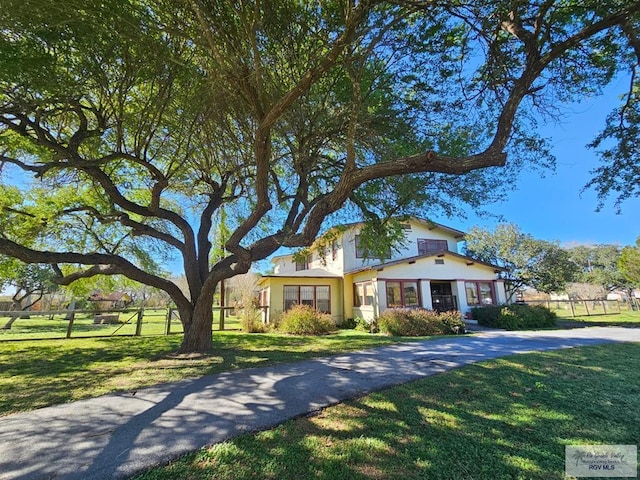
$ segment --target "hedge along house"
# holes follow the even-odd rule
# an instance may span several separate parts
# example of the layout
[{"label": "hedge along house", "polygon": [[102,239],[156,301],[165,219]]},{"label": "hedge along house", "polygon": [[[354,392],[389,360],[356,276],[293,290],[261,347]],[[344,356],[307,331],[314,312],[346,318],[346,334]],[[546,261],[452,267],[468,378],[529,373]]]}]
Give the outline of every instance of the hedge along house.
[{"label": "hedge along house", "polygon": [[507,303],[503,281],[497,278],[500,267],[478,261],[457,253],[457,244],[465,238],[463,232],[432,222],[413,217],[404,224],[405,240],[403,246],[386,261],[367,259],[359,243],[359,233],[364,224],[353,224],[334,231],[333,240],[322,247],[312,246],[308,257],[302,259],[292,254],[273,257],[274,273],[260,279],[260,303],[265,309],[268,320],[273,321],[294,304],[306,304],[330,315],[337,323],[349,318],[360,317],[369,320],[375,319],[387,308],[425,308],[440,311],[458,310],[466,314],[475,306]]}]

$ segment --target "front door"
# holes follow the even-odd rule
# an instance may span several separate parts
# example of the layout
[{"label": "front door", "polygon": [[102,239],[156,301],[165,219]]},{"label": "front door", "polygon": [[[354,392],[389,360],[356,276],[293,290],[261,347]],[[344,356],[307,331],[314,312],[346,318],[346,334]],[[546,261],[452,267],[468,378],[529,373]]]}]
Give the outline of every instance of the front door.
[{"label": "front door", "polygon": [[457,310],[457,299],[452,293],[452,289],[451,282],[435,282],[431,281],[431,293],[433,309],[436,311],[441,312]]}]

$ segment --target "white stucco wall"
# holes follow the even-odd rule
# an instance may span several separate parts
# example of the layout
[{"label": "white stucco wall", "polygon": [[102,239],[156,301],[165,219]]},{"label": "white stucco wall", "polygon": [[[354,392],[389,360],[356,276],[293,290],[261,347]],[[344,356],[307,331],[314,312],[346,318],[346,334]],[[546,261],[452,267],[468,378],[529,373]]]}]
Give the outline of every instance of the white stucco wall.
[{"label": "white stucco wall", "polygon": [[[343,268],[344,250],[341,243],[338,239],[336,242],[335,259],[331,246],[327,247],[324,260],[318,252],[312,252],[310,257],[309,269],[320,269],[336,275],[343,275]],[[290,274],[295,275],[297,271],[295,262],[292,254],[274,257],[272,260],[275,274]]]},{"label": "white stucco wall", "polygon": [[[453,252],[458,253],[457,245],[459,241],[451,234],[444,230],[437,228],[431,229],[426,225],[413,221],[410,222],[411,230],[405,230],[406,235],[404,245],[397,251],[392,251],[392,257],[389,261],[416,256],[418,255],[418,239],[447,240],[448,249]],[[378,259],[366,259],[356,258],[355,238],[361,229],[356,227],[345,232],[342,238],[342,249],[344,253],[344,271],[351,271],[365,266],[376,265],[382,262]]]}]

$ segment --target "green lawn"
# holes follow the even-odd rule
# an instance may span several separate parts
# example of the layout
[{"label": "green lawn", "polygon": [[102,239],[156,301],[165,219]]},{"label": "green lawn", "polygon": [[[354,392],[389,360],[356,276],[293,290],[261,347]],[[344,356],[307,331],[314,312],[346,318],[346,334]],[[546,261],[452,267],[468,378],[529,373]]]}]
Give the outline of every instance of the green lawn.
[{"label": "green lawn", "polygon": [[579,444],[638,444],[640,439],[640,344],[613,344],[515,356],[473,365],[324,409],[319,415],[290,421],[275,429],[256,434],[249,434],[192,454],[166,467],[155,469],[135,478],[139,480],[156,480],[181,478],[230,480],[259,479],[418,479],[475,480],[564,479],[564,445]]},{"label": "green lawn", "polygon": [[635,311],[621,310],[620,314],[596,315],[592,315],[588,316],[584,315],[580,315],[572,318],[570,313],[557,311],[556,312],[561,325],[570,325],[573,323],[577,323],[581,325],[594,326],[598,325],[605,326],[615,326],[636,327],[640,327],[640,311]]},{"label": "green lawn", "polygon": [[386,345],[407,338],[395,338],[352,331],[342,331],[336,334],[319,337],[297,337],[278,334],[248,334],[224,331],[214,333],[214,353],[207,355],[172,355],[181,342],[181,335],[141,337],[85,338],[82,339],[0,342],[0,416],[95,396],[115,391],[131,390],[149,385],[236,369],[267,365]]},{"label": "green lawn", "polygon": [[[66,338],[69,321],[65,319],[65,314],[46,316],[31,314],[29,318],[16,320],[11,329],[7,330],[0,329],[0,342],[7,340],[29,339]],[[112,336],[130,336],[136,333],[137,310],[123,312],[104,312],[106,313],[118,315],[119,324],[94,324],[94,313],[85,312],[76,314],[72,328],[71,337]],[[141,331],[142,335],[160,335],[165,334],[167,309],[145,309],[143,319]],[[227,319],[225,328],[232,329],[240,329],[240,324],[236,317]],[[179,320],[174,319],[171,324],[171,333],[182,333],[182,327]],[[9,319],[3,316],[0,320],[0,327]],[[214,328],[218,328],[218,316],[214,323]]]}]

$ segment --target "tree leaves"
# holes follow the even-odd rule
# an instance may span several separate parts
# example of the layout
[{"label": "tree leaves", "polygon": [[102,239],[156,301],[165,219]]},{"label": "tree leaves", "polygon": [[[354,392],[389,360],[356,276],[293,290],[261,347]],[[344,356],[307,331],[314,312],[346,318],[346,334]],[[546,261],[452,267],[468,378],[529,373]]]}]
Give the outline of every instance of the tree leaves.
[{"label": "tree leaves", "polygon": [[475,227],[465,235],[465,253],[473,258],[505,268],[505,271],[500,274],[506,281],[509,297],[526,286],[534,288],[544,293],[561,292],[567,283],[572,280],[576,269],[575,265],[570,259],[568,252],[555,243],[535,239],[531,236],[520,231],[518,227],[512,224],[499,224],[493,232],[488,230]]},{"label": "tree leaves", "polygon": [[636,246],[627,246],[623,248],[618,262],[618,266],[621,272],[629,283],[631,285],[635,287],[640,287],[640,236],[636,242]]},{"label": "tree leaves", "polygon": [[[0,251],[87,268],[67,275],[67,280],[103,273],[126,275],[172,292],[187,322],[193,311],[204,312],[218,281],[247,271],[253,262],[267,257],[282,247],[308,247],[329,219],[346,206],[354,221],[366,216],[381,239],[394,229],[379,229],[396,215],[462,212],[461,203],[477,208],[507,192],[515,175],[525,166],[552,164],[547,145],[535,132],[539,114],[554,115],[556,104],[600,90],[620,68],[634,62],[632,35],[617,37],[618,29],[633,30],[640,5],[630,1],[515,2],[510,1],[446,2],[327,1],[320,4],[285,0],[257,3],[203,0],[180,3],[165,0],[101,1],[6,0],[0,15],[0,183],[19,188],[2,203]],[[181,259],[192,298],[188,299],[156,267],[169,257]],[[215,231],[213,219],[225,208],[229,235]],[[9,171],[23,171],[17,183]],[[220,246],[224,237],[224,252],[211,252]]]}]

